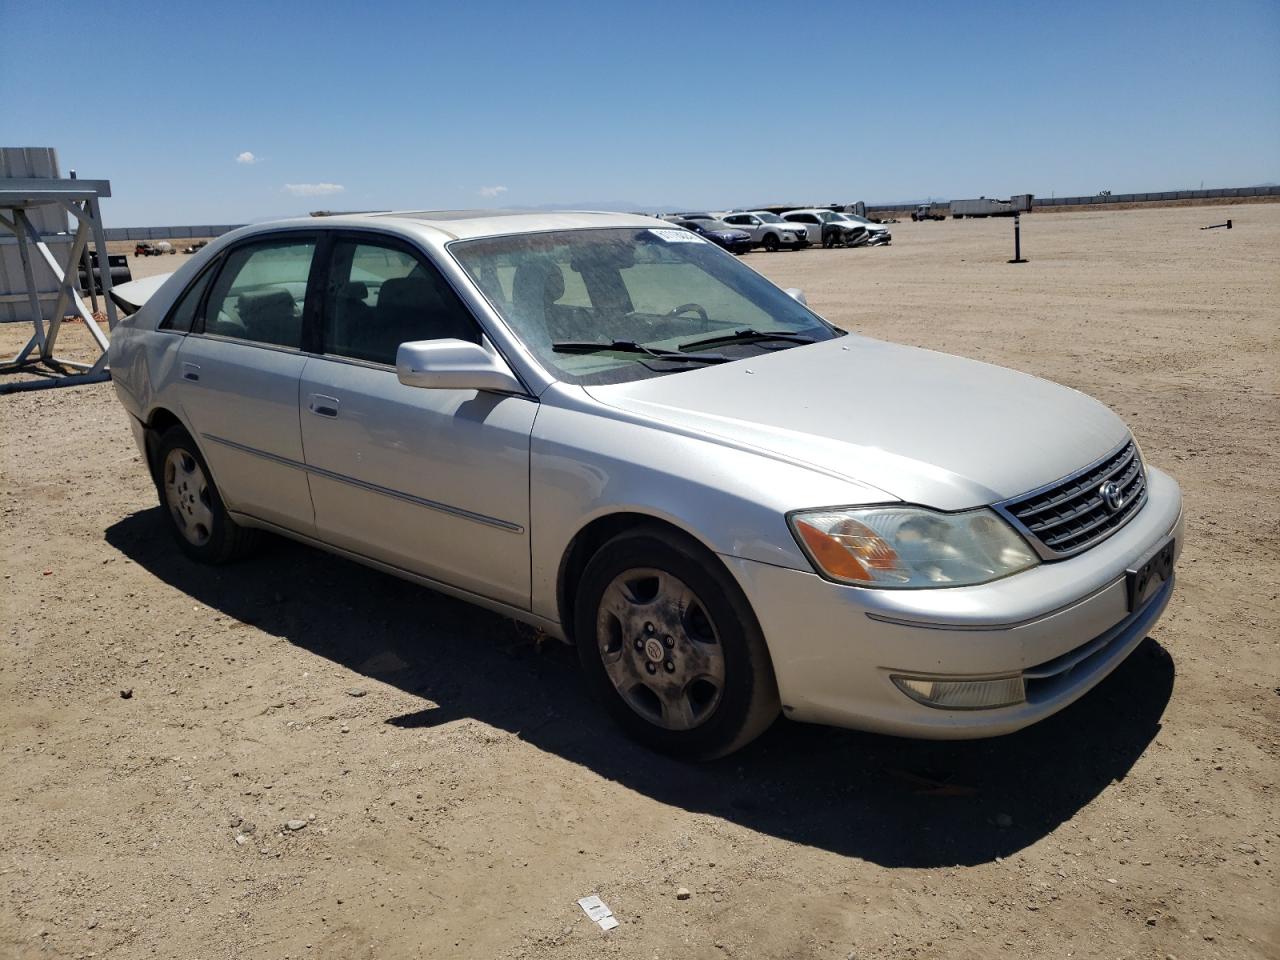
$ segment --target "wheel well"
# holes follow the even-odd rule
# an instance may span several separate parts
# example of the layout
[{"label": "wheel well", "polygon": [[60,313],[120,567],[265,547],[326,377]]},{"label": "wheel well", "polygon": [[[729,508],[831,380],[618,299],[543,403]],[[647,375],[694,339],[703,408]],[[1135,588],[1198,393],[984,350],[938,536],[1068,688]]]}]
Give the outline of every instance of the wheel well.
[{"label": "wheel well", "polygon": [[669,534],[695,545],[702,550],[710,552],[706,546],[676,525],[650,515],[637,513],[617,513],[598,518],[587,525],[571,541],[562,558],[557,583],[557,604],[561,624],[567,640],[573,644],[574,612],[578,583],[588,562],[603,545],[618,534],[641,527]]},{"label": "wheel well", "polygon": [[165,408],[159,408],[152,412],[148,420],[145,424],[146,430],[145,440],[146,444],[148,465],[154,478],[156,472],[155,455],[161,435],[174,426],[184,426],[177,416]]}]

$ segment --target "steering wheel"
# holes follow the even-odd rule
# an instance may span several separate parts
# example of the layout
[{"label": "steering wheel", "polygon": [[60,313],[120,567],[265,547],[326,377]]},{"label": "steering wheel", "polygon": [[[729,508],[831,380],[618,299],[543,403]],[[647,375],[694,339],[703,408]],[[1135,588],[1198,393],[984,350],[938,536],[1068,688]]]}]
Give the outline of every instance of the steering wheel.
[{"label": "steering wheel", "polygon": [[690,302],[676,307],[665,314],[664,319],[672,319],[680,315],[689,311],[695,311],[701,320],[708,321],[709,317],[705,308],[699,304]]}]

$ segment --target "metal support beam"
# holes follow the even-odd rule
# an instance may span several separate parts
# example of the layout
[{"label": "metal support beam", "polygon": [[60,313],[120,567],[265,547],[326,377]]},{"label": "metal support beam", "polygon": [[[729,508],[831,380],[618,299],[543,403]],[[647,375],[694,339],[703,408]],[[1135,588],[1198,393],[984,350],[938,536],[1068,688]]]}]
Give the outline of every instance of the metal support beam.
[{"label": "metal support beam", "polygon": [[[0,393],[70,384],[96,382],[108,378],[107,365],[109,338],[96,321],[96,290],[92,312],[81,296],[77,268],[83,259],[92,290],[93,269],[88,256],[89,243],[96,248],[108,329],[113,330],[118,321],[117,309],[111,298],[110,264],[98,200],[111,194],[107,181],[19,179],[0,179],[0,227],[15,235],[22,267],[34,335],[13,358],[0,362],[0,373],[39,368],[56,375],[38,381],[0,382]],[[63,265],[53,253],[27,212],[41,206],[61,207],[74,217],[77,225]],[[71,360],[55,354],[62,321],[71,308],[81,321],[100,352],[92,363]],[[37,254],[57,282],[56,292],[42,296],[37,285],[32,250]],[[42,300],[54,300],[52,315],[46,328]]]}]

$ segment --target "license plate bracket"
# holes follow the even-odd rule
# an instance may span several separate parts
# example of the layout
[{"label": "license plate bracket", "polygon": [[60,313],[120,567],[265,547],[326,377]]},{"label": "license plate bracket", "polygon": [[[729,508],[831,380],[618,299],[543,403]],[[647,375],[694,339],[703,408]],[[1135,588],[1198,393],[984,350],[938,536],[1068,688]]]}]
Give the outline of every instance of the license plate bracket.
[{"label": "license plate bracket", "polygon": [[1171,537],[1136,567],[1126,570],[1126,582],[1129,612],[1135,612],[1154,596],[1173,575],[1175,552],[1175,540]]}]

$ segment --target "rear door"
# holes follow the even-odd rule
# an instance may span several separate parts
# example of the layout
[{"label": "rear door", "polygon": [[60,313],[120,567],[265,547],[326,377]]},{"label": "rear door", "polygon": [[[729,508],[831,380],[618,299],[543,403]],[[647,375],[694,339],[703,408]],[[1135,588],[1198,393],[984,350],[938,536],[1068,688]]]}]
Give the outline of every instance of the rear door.
[{"label": "rear door", "polygon": [[809,213],[800,213],[798,214],[788,214],[783,217],[786,221],[800,225],[805,228],[807,237],[810,243],[820,243],[822,239],[822,226],[817,216]]},{"label": "rear door", "polygon": [[179,351],[177,390],[183,416],[193,430],[228,509],[309,534],[314,533],[314,515],[304,466],[298,408],[299,382],[305,359],[302,353],[304,309],[317,246],[316,234],[284,232],[256,237],[226,251]]},{"label": "rear door", "polygon": [[530,595],[529,508],[529,444],[537,403],[531,398],[460,389],[426,389],[401,385],[395,371],[396,349],[405,341],[454,338],[482,343],[481,329],[449,284],[423,254],[405,242],[387,235],[355,232],[335,235],[329,254],[318,321],[320,354],[307,359],[301,382],[302,435],[319,538],[334,545],[492,599],[527,609]]}]

